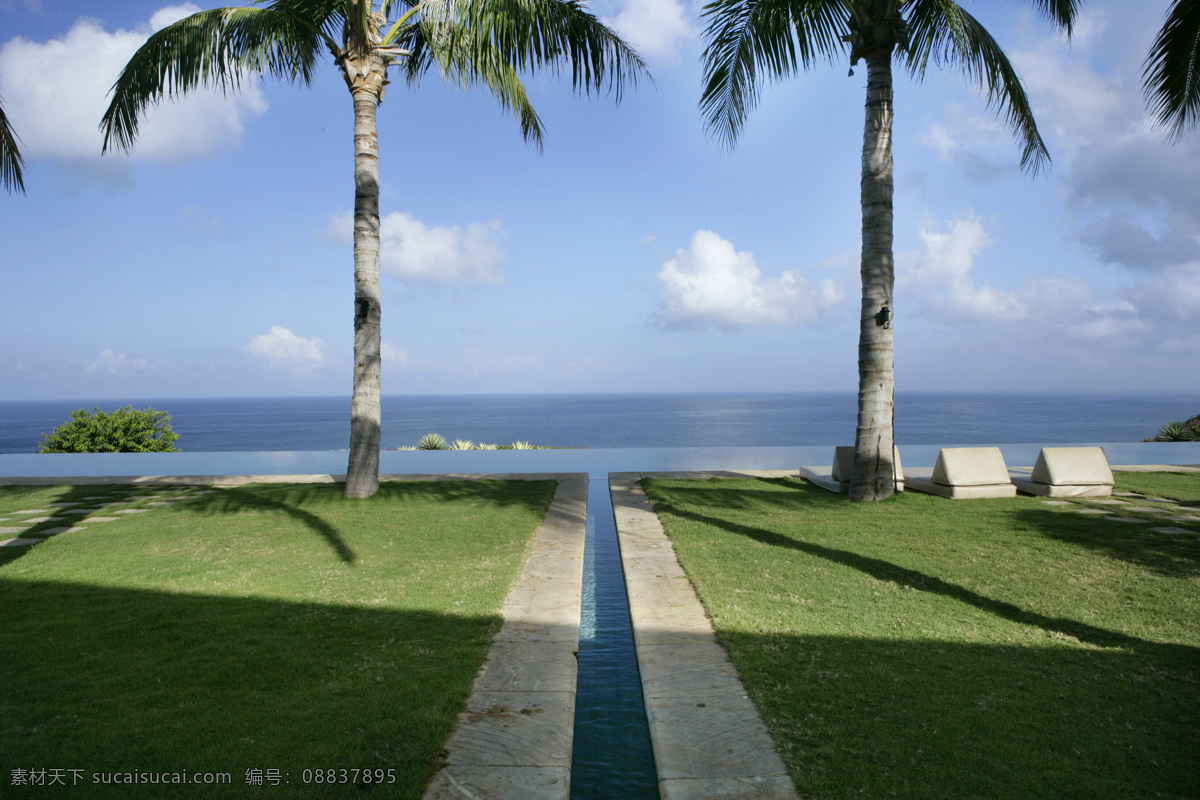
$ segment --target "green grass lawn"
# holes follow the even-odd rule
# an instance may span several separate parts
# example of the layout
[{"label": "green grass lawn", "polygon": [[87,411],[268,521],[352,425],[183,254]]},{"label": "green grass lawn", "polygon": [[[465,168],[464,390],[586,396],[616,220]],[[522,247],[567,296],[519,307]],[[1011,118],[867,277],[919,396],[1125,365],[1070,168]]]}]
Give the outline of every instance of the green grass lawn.
[{"label": "green grass lawn", "polygon": [[[387,483],[369,500],[344,501],[339,484],[253,485],[212,491],[179,488],[156,496],[144,486],[0,487],[0,527],[13,526],[17,510],[102,509],[32,525],[33,533],[105,515],[117,518],[51,537],[32,547],[0,548],[0,663],[4,665],[0,703],[0,796],[72,796],[72,789],[12,787],[13,770],[83,770],[73,797],[420,797],[501,620],[499,609],[555,492],[554,481]],[[230,772],[231,786],[91,786],[93,772],[182,772]],[[315,783],[317,769],[335,769],[334,781],[353,778],[352,770],[381,770],[382,784]],[[246,786],[247,770],[278,770],[281,786]],[[145,513],[116,514],[121,509],[145,509]]]},{"label": "green grass lawn", "polygon": [[[909,492],[879,504],[856,504],[795,479],[648,480],[643,483],[719,635],[768,726],[801,796],[816,798],[1194,798],[1200,796],[1200,539],[1152,532],[1148,526],[1081,514],[1044,503],[1042,498],[955,501]],[[1181,499],[1198,497],[1200,476],[1171,477]]]}]

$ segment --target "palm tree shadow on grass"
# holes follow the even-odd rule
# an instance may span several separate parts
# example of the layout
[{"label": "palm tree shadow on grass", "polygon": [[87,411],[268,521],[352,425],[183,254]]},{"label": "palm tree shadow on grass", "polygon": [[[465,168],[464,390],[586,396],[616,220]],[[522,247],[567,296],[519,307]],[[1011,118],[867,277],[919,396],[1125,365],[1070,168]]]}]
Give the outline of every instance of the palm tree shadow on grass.
[{"label": "palm tree shadow on grass", "polygon": [[[337,527],[318,514],[303,508],[307,504],[329,498],[335,491],[340,495],[340,484],[262,484],[254,487],[234,487],[223,489],[216,494],[187,498],[180,506],[206,514],[234,514],[246,512],[269,511],[287,515],[318,535],[327,543],[343,563],[354,566],[358,556]],[[522,482],[514,487],[513,482],[483,481],[385,482],[372,498],[353,501],[336,501],[338,508],[342,502],[402,504],[409,500],[421,499],[447,503],[467,499],[499,508],[518,505],[544,512],[546,506],[539,496],[539,487],[548,483],[543,481]]]},{"label": "palm tree shadow on grass", "polygon": [[[723,519],[678,506],[666,499],[655,503],[656,511],[710,526],[772,546],[797,551],[856,570],[877,580],[891,582],[916,590],[952,599],[1014,623],[1036,627],[1048,632],[1068,635],[1090,644],[1103,647],[1122,647],[1137,651],[1167,651],[1194,656],[1197,649],[1181,645],[1162,644],[1066,618],[1052,617],[1027,610],[1008,602],[991,598],[940,578],[884,560],[783,535],[776,532]],[[730,499],[722,499],[723,494],[710,488],[694,490],[672,487],[673,494],[684,496],[691,492],[703,495],[705,505],[729,508],[744,506],[745,491],[730,492]],[[804,487],[785,480],[781,483],[793,490]],[[830,503],[847,504],[844,500],[830,494]],[[767,482],[780,483],[779,479],[757,479]],[[741,495],[742,500],[734,500],[732,495]]]}]

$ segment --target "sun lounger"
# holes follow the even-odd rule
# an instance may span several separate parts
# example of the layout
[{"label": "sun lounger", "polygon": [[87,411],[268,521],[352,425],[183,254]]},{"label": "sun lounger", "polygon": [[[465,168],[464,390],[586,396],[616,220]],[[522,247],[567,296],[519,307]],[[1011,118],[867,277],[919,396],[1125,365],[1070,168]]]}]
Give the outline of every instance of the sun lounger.
[{"label": "sun lounger", "polygon": [[1034,469],[1014,468],[1009,471],[1012,481],[1021,492],[1033,495],[1056,497],[1095,497],[1112,496],[1113,476],[1105,454],[1101,447],[1045,447],[1040,450]]},{"label": "sun lounger", "polygon": [[1000,450],[996,447],[975,448],[944,448],[940,451],[935,465],[928,475],[920,474],[926,470],[909,470],[906,479],[906,488],[954,499],[999,498],[1016,496],[1016,487],[1011,480]]},{"label": "sun lounger", "polygon": [[[829,491],[843,493],[848,492],[852,473],[854,446],[837,446],[832,464],[830,468],[815,467],[799,467],[799,475],[814,484]],[[904,476],[898,447],[893,447],[894,463],[897,480],[896,491],[904,491]]]}]

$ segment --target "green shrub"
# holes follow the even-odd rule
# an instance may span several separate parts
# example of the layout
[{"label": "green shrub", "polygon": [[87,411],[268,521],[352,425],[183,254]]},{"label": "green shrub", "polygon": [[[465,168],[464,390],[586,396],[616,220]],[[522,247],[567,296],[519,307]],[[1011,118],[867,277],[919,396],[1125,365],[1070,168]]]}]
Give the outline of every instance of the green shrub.
[{"label": "green shrub", "polygon": [[1185,422],[1173,421],[1165,424],[1151,441],[1184,441],[1191,442],[1200,441],[1200,415],[1196,415]]},{"label": "green shrub", "polygon": [[446,450],[451,449],[448,444],[445,438],[439,434],[431,432],[422,437],[416,445],[416,450]]},{"label": "green shrub", "polygon": [[134,410],[129,404],[106,415],[97,405],[92,413],[82,408],[73,411],[68,422],[43,435],[43,441],[39,446],[38,453],[172,452],[180,452],[173,444],[180,436],[171,429],[171,416],[166,412],[150,408]]}]

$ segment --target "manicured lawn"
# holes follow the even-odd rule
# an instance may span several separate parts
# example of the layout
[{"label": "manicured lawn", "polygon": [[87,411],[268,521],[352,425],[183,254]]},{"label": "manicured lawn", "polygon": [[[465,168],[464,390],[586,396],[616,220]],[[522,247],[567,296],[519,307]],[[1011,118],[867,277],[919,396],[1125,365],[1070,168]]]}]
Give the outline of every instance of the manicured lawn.
[{"label": "manicured lawn", "polygon": [[[86,524],[86,531],[59,533],[32,547],[0,548],[0,665],[0,796],[41,796],[38,789],[12,787],[13,770],[53,769],[82,771],[74,797],[420,797],[500,622],[500,606],[555,491],[553,481],[385,483],[370,500],[344,501],[340,485],[256,485],[212,491],[178,489],[154,496],[147,487],[0,487],[0,527],[13,526],[17,510],[97,508],[101,511],[35,524],[34,533],[105,515],[116,519]],[[231,786],[94,786],[93,772],[181,772],[230,772]],[[316,783],[316,769],[348,770],[334,780],[352,779],[354,769],[381,770],[382,784]],[[282,786],[247,787],[247,770],[277,770]],[[73,794],[57,785],[39,790],[47,797]]]},{"label": "manicured lawn", "polygon": [[[648,479],[643,483],[714,625],[768,726],[801,796],[817,798],[1183,798],[1200,796],[1200,539],[1153,532],[1147,526],[1076,513],[1076,507],[1113,508],[1089,503],[1057,508],[1034,498],[957,502],[910,492],[881,504],[856,504],[797,480],[721,479],[701,481]],[[1197,483],[1179,489],[1181,498],[1196,496]]]}]

